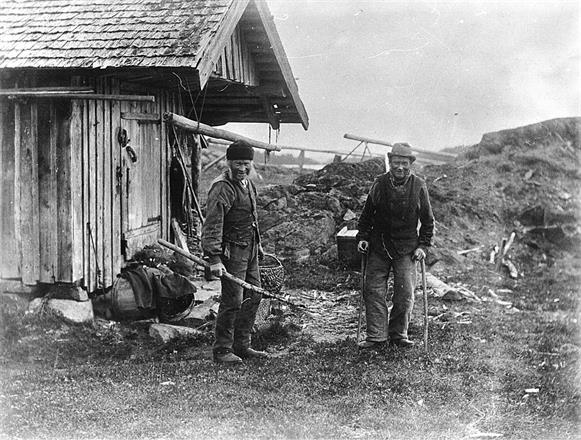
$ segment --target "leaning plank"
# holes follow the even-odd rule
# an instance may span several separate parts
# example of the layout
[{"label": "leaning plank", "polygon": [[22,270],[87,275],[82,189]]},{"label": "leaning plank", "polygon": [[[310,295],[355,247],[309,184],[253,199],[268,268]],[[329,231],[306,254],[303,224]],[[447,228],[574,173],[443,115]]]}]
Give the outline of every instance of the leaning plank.
[{"label": "leaning plank", "polygon": [[188,244],[187,243],[187,239],[180,226],[175,218],[172,218],[171,223],[175,238],[177,242],[180,247],[181,248],[186,251],[189,252]]},{"label": "leaning plank", "polygon": [[281,151],[281,147],[279,146],[262,142],[225,130],[215,128],[197,121],[192,120],[174,113],[166,112],[164,115],[164,120],[184,130],[190,131],[212,137],[222,139],[228,140],[233,142],[238,141],[242,141],[246,142],[255,148],[263,149],[269,151]]}]

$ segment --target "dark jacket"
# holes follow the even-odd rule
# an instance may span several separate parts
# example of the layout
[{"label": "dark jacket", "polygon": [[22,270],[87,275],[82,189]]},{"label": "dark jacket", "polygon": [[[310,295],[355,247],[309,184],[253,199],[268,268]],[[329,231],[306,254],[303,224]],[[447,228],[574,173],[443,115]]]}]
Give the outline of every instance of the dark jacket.
[{"label": "dark jacket", "polygon": [[244,247],[248,246],[255,240],[259,241],[259,236],[256,205],[257,192],[253,183],[249,180],[246,189],[241,183],[230,178],[229,170],[227,170],[214,180],[209,191],[207,202],[206,219],[202,229],[202,248],[205,255],[209,257],[210,265],[219,262],[222,256],[228,258],[228,246],[232,244]]},{"label": "dark jacket", "polygon": [[[370,190],[358,224],[358,240],[369,240],[371,250],[387,253],[389,258],[398,258],[411,253],[418,247],[426,248],[430,246],[434,230],[434,219],[425,181],[412,173],[402,185],[395,185],[389,172],[377,177]],[[418,222],[420,226],[418,236]]]}]

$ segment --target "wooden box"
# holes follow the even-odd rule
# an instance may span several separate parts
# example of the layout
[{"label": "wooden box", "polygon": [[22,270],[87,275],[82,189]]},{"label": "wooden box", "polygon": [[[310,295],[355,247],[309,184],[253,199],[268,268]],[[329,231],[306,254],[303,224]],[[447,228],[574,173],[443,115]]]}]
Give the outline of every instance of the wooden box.
[{"label": "wooden box", "polygon": [[357,241],[356,236],[359,230],[348,230],[346,226],[337,233],[336,238],[338,254],[338,259],[345,264],[351,269],[356,270],[360,269],[361,265],[361,255],[357,250]]}]

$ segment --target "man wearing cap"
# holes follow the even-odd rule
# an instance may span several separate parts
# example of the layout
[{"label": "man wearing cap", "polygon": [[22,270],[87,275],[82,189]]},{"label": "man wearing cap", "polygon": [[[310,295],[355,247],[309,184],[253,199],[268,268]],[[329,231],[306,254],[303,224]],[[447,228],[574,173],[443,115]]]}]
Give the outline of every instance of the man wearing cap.
[{"label": "man wearing cap", "polygon": [[[378,348],[382,346],[389,340],[390,345],[406,348],[415,345],[408,337],[408,328],[414,302],[414,294],[416,279],[416,262],[425,258],[427,249],[431,244],[434,228],[434,221],[426,183],[411,171],[411,165],[416,160],[408,143],[395,143],[389,155],[389,171],[376,178],[370,190],[358,223],[358,251],[368,254],[364,292],[366,314],[367,332],[366,340],[358,345],[363,349]],[[387,297],[387,282],[391,269],[394,274],[394,282],[391,313],[388,312]]]},{"label": "man wearing cap", "polygon": [[[202,248],[210,263],[212,274],[220,278],[225,271],[255,286],[261,287],[258,264],[258,259],[263,257],[259,234],[256,207],[257,190],[248,177],[252,166],[253,156],[253,148],[244,141],[236,141],[227,148],[227,169],[212,182],[207,201],[206,219],[202,229]],[[251,331],[261,299],[261,295],[243,288],[237,284],[222,278],[221,300],[217,316],[213,352],[214,361],[219,363],[236,364],[241,363],[243,359],[268,357],[267,353],[250,348],[251,338]]]}]

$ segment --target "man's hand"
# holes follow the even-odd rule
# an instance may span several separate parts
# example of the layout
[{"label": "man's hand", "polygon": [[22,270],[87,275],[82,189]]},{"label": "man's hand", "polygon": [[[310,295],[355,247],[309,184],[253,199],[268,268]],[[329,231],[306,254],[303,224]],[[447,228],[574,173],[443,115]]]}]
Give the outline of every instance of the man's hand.
[{"label": "man's hand", "polygon": [[357,247],[358,252],[363,253],[367,253],[369,246],[369,242],[365,240],[360,240]]},{"label": "man's hand", "polygon": [[258,249],[258,260],[261,261],[264,259],[265,254],[261,244],[259,242]]},{"label": "man's hand", "polygon": [[421,248],[417,248],[412,256],[412,260],[417,261],[421,261],[425,259],[426,257],[426,252]]},{"label": "man's hand", "polygon": [[210,268],[212,275],[217,276],[215,277],[221,278],[224,273],[226,270],[222,262],[217,262],[219,263],[211,264]]}]

